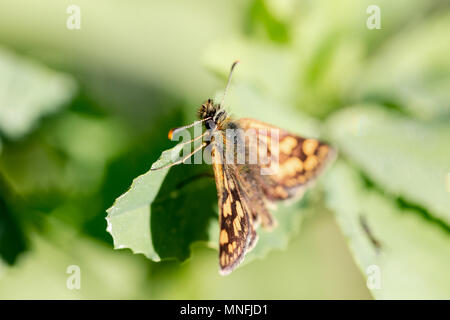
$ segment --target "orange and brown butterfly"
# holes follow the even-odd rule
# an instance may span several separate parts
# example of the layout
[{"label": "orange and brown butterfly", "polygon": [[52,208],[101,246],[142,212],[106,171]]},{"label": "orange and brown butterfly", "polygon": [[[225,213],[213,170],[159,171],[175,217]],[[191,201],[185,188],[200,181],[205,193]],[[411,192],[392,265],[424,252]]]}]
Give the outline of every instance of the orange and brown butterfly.
[{"label": "orange and brown butterfly", "polygon": [[[306,188],[312,184],[327,165],[334,160],[337,151],[329,145],[316,139],[306,139],[279,128],[257,120],[247,118],[235,120],[231,119],[222,106],[230,83],[232,72],[239,61],[235,61],[231,68],[223,98],[220,104],[215,104],[211,98],[201,106],[198,112],[199,120],[190,125],[170,130],[169,135],[170,140],[175,132],[203,123],[206,129],[201,135],[185,143],[190,143],[207,136],[204,142],[190,153],[179,160],[166,166],[156,169],[160,169],[184,162],[195,153],[205,148],[210,148],[218,196],[219,218],[220,231],[219,236],[219,257],[220,273],[224,275],[229,273],[235,269],[257,242],[258,237],[256,231],[257,227],[261,224],[263,228],[270,229],[275,226],[275,221],[268,209],[269,204],[284,200],[301,197]],[[225,161],[224,154],[227,137],[225,132],[230,129],[241,129],[245,132],[251,132],[244,137],[249,141],[243,151],[248,159],[248,148],[256,145],[266,148],[266,152],[272,156],[270,162],[262,164],[235,163],[236,161]],[[267,136],[268,130],[276,130],[278,134],[278,139],[275,144]],[[272,174],[261,174],[261,168],[272,168],[273,161],[278,164]]]}]

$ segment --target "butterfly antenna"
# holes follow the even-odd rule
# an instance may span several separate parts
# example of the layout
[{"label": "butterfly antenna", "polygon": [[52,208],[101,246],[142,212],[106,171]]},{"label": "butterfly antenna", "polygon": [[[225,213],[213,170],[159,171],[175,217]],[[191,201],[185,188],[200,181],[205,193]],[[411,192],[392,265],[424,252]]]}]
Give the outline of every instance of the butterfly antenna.
[{"label": "butterfly antenna", "polygon": [[234,69],[240,62],[241,61],[237,60],[232,64],[230,71],[224,93],[223,97],[219,106],[222,107],[227,93],[229,88],[232,76]]}]

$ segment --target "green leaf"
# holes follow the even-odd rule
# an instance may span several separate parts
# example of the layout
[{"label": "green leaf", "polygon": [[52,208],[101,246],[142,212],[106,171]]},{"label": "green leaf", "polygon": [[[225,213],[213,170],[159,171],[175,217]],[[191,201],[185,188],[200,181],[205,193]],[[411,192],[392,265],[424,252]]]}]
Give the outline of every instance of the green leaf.
[{"label": "green leaf", "polygon": [[446,122],[428,123],[421,123],[375,106],[357,106],[338,113],[329,120],[330,131],[329,135],[339,146],[341,153],[345,153],[349,160],[359,166],[369,178],[388,192],[407,201],[413,205],[424,207],[430,214],[450,225],[450,196],[449,192],[450,154],[449,142],[450,138],[450,127]]},{"label": "green leaf", "polygon": [[208,68],[221,75],[225,80],[232,62],[238,59],[242,62],[238,66],[233,76],[233,84],[240,84],[244,83],[262,93],[266,96],[282,101],[287,101],[287,99],[292,99],[293,93],[297,91],[296,84],[297,68],[298,60],[298,55],[288,48],[276,46],[270,43],[262,43],[239,36],[218,40],[206,48],[204,61]]},{"label": "green leaf", "polygon": [[[130,189],[116,200],[113,206],[107,210],[108,214],[106,218],[108,224],[107,231],[113,236],[114,246],[116,249],[129,248],[135,253],[141,253],[150,259],[156,261],[160,260],[159,254],[154,249],[152,238],[150,221],[151,213],[151,205],[156,197],[165,178],[170,168],[157,170],[150,170],[146,173],[134,179]],[[158,168],[163,167],[178,160],[182,149],[181,143],[171,149],[164,151],[159,159],[153,164],[151,168]]]},{"label": "green leaf", "polygon": [[116,200],[113,206],[107,210],[108,214],[106,219],[108,224],[107,230],[113,238],[115,249],[129,248],[135,253],[141,253],[155,261],[160,261],[158,254],[154,250],[150,233],[150,204],[156,196],[159,190],[160,186],[166,175],[168,169],[156,171],[150,171],[136,178],[128,191]]},{"label": "green leaf", "polygon": [[[444,228],[439,224],[423,217],[418,211],[401,209],[393,200],[389,199],[373,189],[367,189],[364,181],[358,173],[342,161],[335,166],[328,176],[325,184],[328,196],[327,202],[330,208],[334,210],[337,221],[347,239],[349,245],[355,259],[362,272],[366,277],[375,275],[367,268],[378,265],[380,273],[380,289],[372,287],[371,292],[376,299],[448,299],[450,295],[448,288],[450,281],[450,236],[448,229]],[[360,214],[365,217],[372,234],[381,244],[381,251],[379,255],[360,223]]]},{"label": "green leaf", "polygon": [[248,33],[253,36],[257,36],[261,34],[267,36],[267,38],[274,42],[283,43],[287,43],[290,39],[289,30],[288,24],[274,15],[273,8],[269,8],[269,7],[265,0],[254,0],[249,9],[246,28]]},{"label": "green leaf", "polygon": [[[225,108],[233,118],[252,118],[263,121],[306,137],[314,137],[316,138],[320,136],[320,123],[315,119],[308,116],[287,103],[280,103],[276,100],[262,94],[249,86],[245,83],[238,83],[228,92],[225,104]],[[223,92],[216,93],[216,100],[222,97]]]},{"label": "green leaf", "polygon": [[450,27],[450,13],[443,10],[443,13],[437,14],[417,24],[411,28],[407,28],[388,41],[368,65],[366,70],[354,88],[359,98],[368,98],[386,103],[393,104],[420,119],[436,119],[443,116],[450,117],[450,60],[447,54],[450,50],[450,42],[448,38],[448,31]]},{"label": "green leaf", "polygon": [[19,138],[35,127],[40,117],[56,112],[73,97],[76,89],[76,85],[73,79],[68,75],[51,70],[35,62],[16,56],[8,51],[0,48],[0,131],[12,139]]},{"label": "green leaf", "polygon": [[[296,202],[280,203],[274,208],[270,210],[277,222],[276,226],[271,231],[260,228],[257,230],[258,234],[258,242],[251,252],[246,257],[244,261],[244,265],[256,259],[262,259],[266,257],[268,253],[274,250],[285,250],[288,246],[290,240],[298,233],[304,217],[309,214],[313,214],[320,204],[315,196],[319,193],[311,192],[307,192],[302,200]],[[311,197],[313,201],[310,201]]]},{"label": "green leaf", "polygon": [[[211,165],[180,165],[172,168],[164,181],[157,196],[151,205],[151,215],[150,220],[152,241],[155,249],[161,259],[176,259],[183,261],[190,257],[190,246],[195,242],[200,241],[210,245],[210,240],[208,232],[213,224],[218,221],[217,206],[217,193]],[[219,233],[218,226],[215,233]]]},{"label": "green leaf", "polygon": [[14,213],[8,205],[3,197],[3,194],[0,194],[0,264],[2,260],[8,264],[13,265],[16,261],[17,257],[26,249],[26,244],[25,237],[22,230],[14,216]]},{"label": "green leaf", "polygon": [[[42,221],[45,225],[45,235],[29,230],[29,235],[32,250],[21,258],[13,268],[5,266],[3,269],[0,263],[0,290],[0,299],[136,299],[147,293],[141,281],[147,276],[148,264],[141,260],[122,253],[112,251],[110,247],[76,232],[66,224],[60,223],[54,219],[49,218]],[[66,285],[76,273],[69,266],[79,267],[81,290],[71,290]]]},{"label": "green leaf", "polygon": [[1,274],[1,266],[3,262],[6,265],[14,265],[16,262],[20,254],[24,252],[27,248],[27,238],[25,235],[22,222],[19,215],[22,205],[20,199],[4,177],[0,170],[0,276]]}]

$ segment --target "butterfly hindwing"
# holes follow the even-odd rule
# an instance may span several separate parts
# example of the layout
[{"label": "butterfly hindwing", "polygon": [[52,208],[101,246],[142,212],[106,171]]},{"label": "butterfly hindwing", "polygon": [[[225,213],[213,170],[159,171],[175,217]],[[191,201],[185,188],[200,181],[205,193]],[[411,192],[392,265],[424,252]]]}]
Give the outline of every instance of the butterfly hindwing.
[{"label": "butterfly hindwing", "polygon": [[269,211],[266,205],[265,196],[263,191],[263,187],[260,183],[260,179],[258,178],[259,172],[259,166],[255,165],[245,165],[243,166],[238,166],[238,172],[237,176],[239,177],[241,188],[245,194],[248,203],[251,203],[251,207],[250,209],[253,223],[256,227],[261,223],[264,228],[269,230],[273,228],[276,224],[274,219],[272,215]]},{"label": "butterfly hindwing", "polygon": [[[259,175],[257,177],[267,200],[274,201],[285,200],[294,197],[302,195],[305,190],[334,158],[336,152],[332,147],[325,143],[316,139],[306,139],[296,135],[292,134],[287,131],[254,119],[243,118],[237,121],[238,125],[244,130],[252,129],[254,133],[253,141],[249,143],[263,145],[267,148],[268,156],[271,161],[262,168],[271,169],[271,174]],[[273,145],[273,141],[271,141],[270,130],[277,130],[278,134],[277,149]]]}]

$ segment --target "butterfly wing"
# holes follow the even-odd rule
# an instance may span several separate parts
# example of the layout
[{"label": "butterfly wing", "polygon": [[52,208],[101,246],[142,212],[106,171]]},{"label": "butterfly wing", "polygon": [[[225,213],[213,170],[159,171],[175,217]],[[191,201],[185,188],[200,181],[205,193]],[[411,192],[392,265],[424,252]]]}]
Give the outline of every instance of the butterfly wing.
[{"label": "butterfly wing", "polygon": [[267,208],[264,194],[263,187],[259,178],[260,168],[258,165],[236,165],[238,172],[237,176],[240,182],[240,185],[247,201],[250,205],[250,210],[253,224],[256,228],[261,223],[265,229],[272,229],[276,223],[272,215]]},{"label": "butterfly wing", "polygon": [[[278,201],[301,196],[307,187],[311,185],[328,164],[333,161],[336,155],[335,149],[323,142],[316,139],[306,139],[279,128],[254,119],[243,118],[235,122],[247,133],[250,132],[250,145],[255,145],[264,146],[270,160],[269,163],[259,166],[263,169],[271,169],[271,174],[257,175],[253,175],[259,180],[258,182],[262,187],[265,197],[270,201]],[[270,130],[277,130],[278,134],[278,140],[276,146],[271,139]]]},{"label": "butterfly wing", "polygon": [[256,243],[257,237],[252,221],[250,205],[244,191],[242,190],[240,182],[236,174],[235,166],[226,164],[221,161],[220,155],[217,148],[212,147],[212,163],[214,171],[218,196],[219,218],[220,231],[219,238],[219,257],[220,273],[224,275],[229,273],[238,266],[243,259],[245,255]]}]

